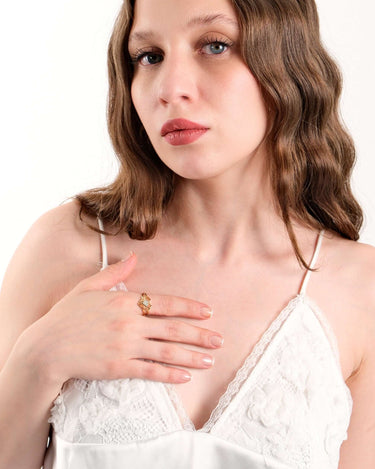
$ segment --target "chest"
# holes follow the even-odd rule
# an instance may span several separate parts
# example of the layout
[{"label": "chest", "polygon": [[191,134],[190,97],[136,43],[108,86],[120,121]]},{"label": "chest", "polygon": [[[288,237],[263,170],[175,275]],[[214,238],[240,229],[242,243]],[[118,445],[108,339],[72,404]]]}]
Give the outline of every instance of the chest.
[{"label": "chest", "polygon": [[[206,303],[213,308],[214,314],[211,319],[199,321],[186,318],[177,318],[179,320],[221,333],[224,338],[224,346],[216,350],[200,348],[185,344],[179,344],[183,348],[194,349],[211,354],[215,360],[214,366],[208,369],[188,368],[193,378],[189,383],[176,385],[176,391],[186,413],[199,429],[208,419],[210,414],[248,356],[291,299],[295,297],[300,290],[306,272],[297,264],[293,255],[277,262],[256,259],[231,266],[223,267],[216,263],[195,263],[180,249],[175,250],[162,243],[156,245],[151,242],[136,242],[127,249],[134,249],[138,259],[136,268],[126,282],[128,289],[133,291],[172,295],[190,298]],[[345,380],[351,375],[356,365],[356,351],[355,335],[348,333],[355,327],[353,309],[359,307],[346,299],[354,297],[353,292],[341,289],[339,281],[335,282],[334,267],[321,255],[319,271],[312,274],[308,284],[307,293],[324,313],[324,316],[332,330],[332,340],[337,342],[342,374]],[[120,252],[119,246],[110,246],[109,252]],[[115,262],[117,257],[109,261]]]},{"label": "chest", "polygon": [[128,290],[153,292],[190,298],[207,303],[213,308],[214,314],[211,319],[202,321],[179,318],[179,320],[218,332],[224,337],[224,347],[214,350],[201,348],[181,343],[180,347],[209,353],[216,361],[210,369],[188,368],[193,378],[190,382],[174,386],[185,412],[197,428],[201,428],[205,423],[248,356],[259,343],[267,330],[274,322],[288,303],[298,292],[304,271],[290,271],[283,275],[269,270],[267,274],[256,269],[239,272],[235,270],[206,268],[196,272],[192,269],[171,263],[161,267],[160,263],[152,263],[159,266],[157,272],[153,267],[144,265],[140,258],[138,268],[127,282]]}]

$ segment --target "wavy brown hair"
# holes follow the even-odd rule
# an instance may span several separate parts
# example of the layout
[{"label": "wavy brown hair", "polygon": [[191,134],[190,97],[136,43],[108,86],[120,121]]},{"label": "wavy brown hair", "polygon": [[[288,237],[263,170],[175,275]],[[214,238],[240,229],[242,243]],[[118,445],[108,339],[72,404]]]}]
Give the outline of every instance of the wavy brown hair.
[{"label": "wavy brown hair", "polygon": [[[350,179],[355,159],[355,146],[339,115],[339,100],[342,89],[342,77],[338,67],[321,43],[317,9],[314,0],[231,0],[236,11],[240,29],[240,43],[243,59],[258,82],[266,105],[272,118],[266,141],[269,152],[268,164],[273,192],[279,214],[285,224],[298,261],[308,269],[300,251],[292,225],[292,217],[313,229],[331,229],[345,239],[358,240],[363,218],[362,210],[353,195],[350,186]],[[176,180],[175,175],[158,157],[133,106],[130,93],[133,70],[127,46],[132,20],[135,0],[125,0],[117,18],[108,48],[109,92],[107,113],[109,134],[120,164],[118,175],[111,184],[86,191],[74,197],[80,202],[80,217],[83,222],[82,213],[93,216],[100,216],[104,222],[118,229],[116,233],[105,233],[111,235],[126,231],[132,239],[151,239],[155,234],[160,220],[173,196]],[[98,227],[87,224],[97,232]]]}]

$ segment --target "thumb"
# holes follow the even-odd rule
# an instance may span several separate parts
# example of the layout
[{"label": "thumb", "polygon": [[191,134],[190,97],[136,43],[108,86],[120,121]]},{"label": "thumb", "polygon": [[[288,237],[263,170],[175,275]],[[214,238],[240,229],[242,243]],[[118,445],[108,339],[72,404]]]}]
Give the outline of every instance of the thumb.
[{"label": "thumb", "polygon": [[131,251],[128,256],[128,257],[118,262],[108,266],[99,272],[83,280],[80,284],[83,290],[109,290],[120,282],[127,278],[135,267],[137,259],[133,251]]}]

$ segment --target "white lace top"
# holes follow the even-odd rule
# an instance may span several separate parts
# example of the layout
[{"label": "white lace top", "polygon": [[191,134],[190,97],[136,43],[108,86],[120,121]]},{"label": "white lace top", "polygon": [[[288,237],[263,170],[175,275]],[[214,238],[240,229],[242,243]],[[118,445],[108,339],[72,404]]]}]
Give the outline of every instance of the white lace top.
[{"label": "white lace top", "polygon": [[[68,380],[54,403],[49,421],[53,426],[53,436],[45,461],[44,469],[125,469],[129,468],[184,469],[255,469],[260,468],[337,469],[341,443],[346,439],[352,408],[352,399],[341,372],[335,337],[323,314],[305,292],[310,273],[307,271],[300,293],[293,298],[273,322],[253,349],[222,396],[204,427],[197,431],[184,409],[174,385],[139,379],[128,379],[105,381]],[[318,239],[311,265],[313,267],[319,252],[323,231]],[[122,282],[113,289],[127,290]],[[105,244],[102,252],[106,258]]]}]

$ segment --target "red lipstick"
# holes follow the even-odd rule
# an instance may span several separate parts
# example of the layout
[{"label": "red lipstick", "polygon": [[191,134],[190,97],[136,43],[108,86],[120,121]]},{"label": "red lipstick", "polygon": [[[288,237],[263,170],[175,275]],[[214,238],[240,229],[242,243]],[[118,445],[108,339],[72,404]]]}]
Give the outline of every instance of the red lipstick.
[{"label": "red lipstick", "polygon": [[179,145],[183,145],[191,143],[195,141],[207,132],[208,128],[202,125],[185,119],[180,118],[167,121],[163,126],[161,130],[161,136],[165,138],[169,144],[176,146]]}]

